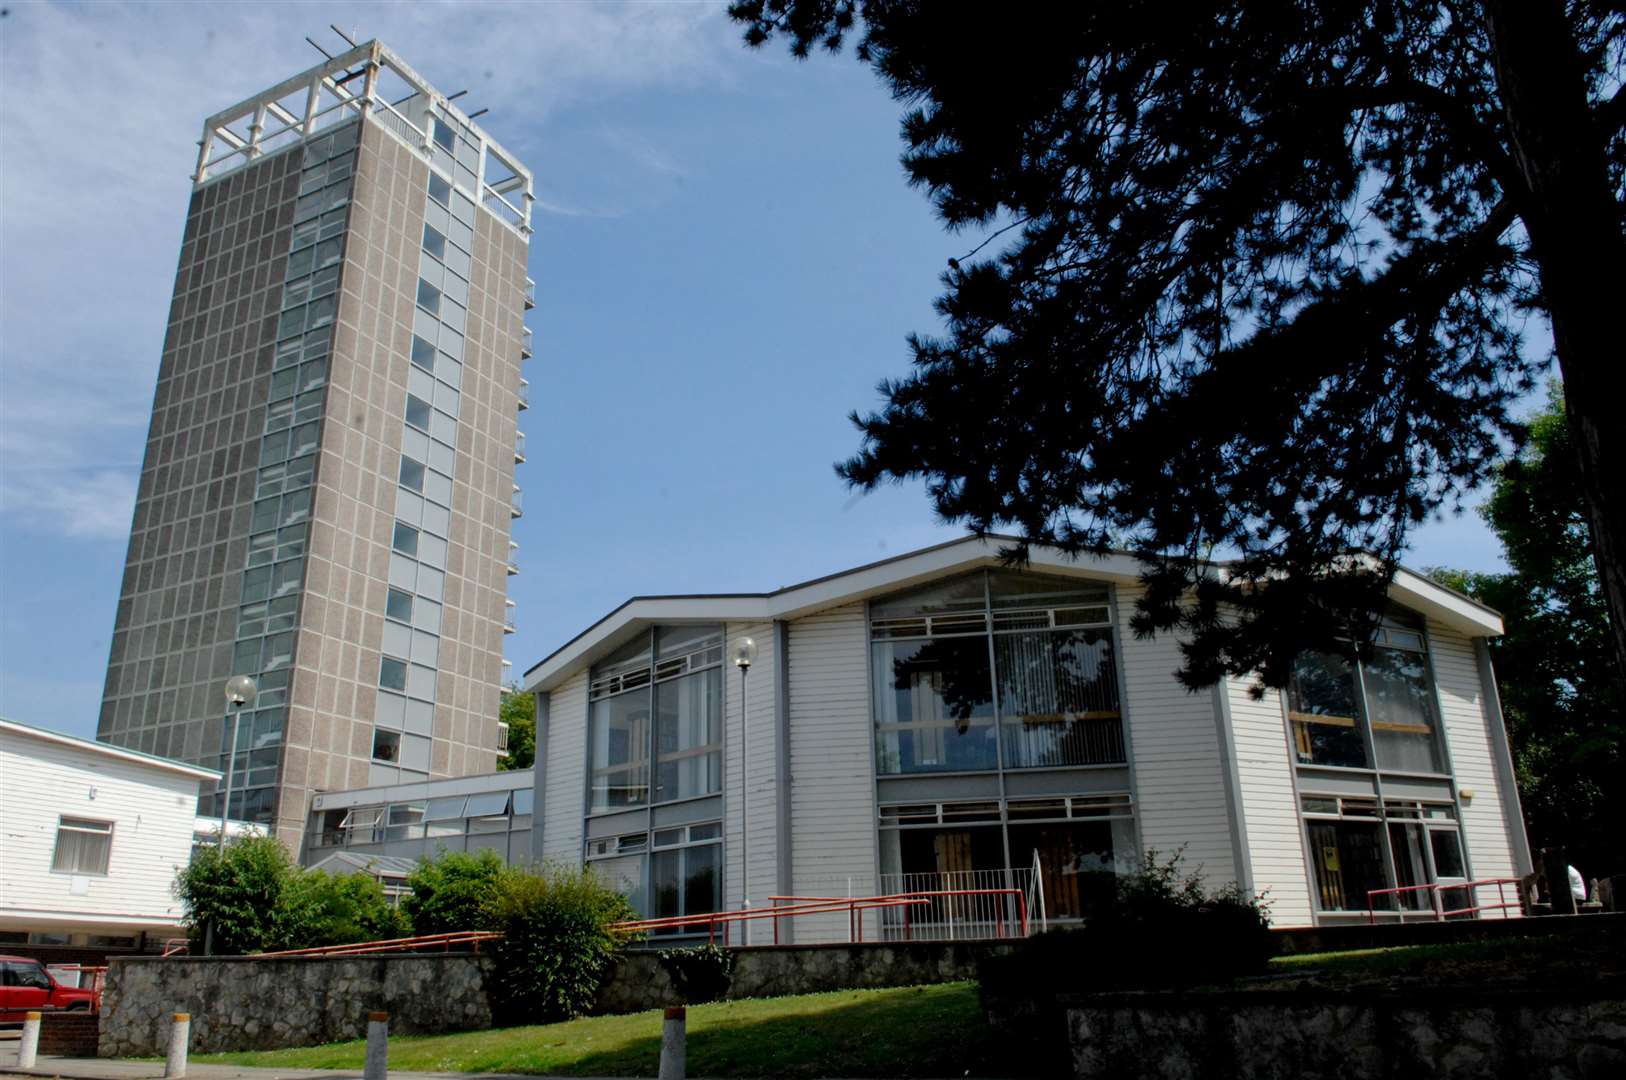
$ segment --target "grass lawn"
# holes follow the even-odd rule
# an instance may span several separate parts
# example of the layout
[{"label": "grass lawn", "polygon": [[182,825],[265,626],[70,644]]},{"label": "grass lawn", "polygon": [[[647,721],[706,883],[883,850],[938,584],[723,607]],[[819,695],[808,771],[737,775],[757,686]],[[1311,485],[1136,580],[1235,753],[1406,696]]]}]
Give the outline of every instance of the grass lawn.
[{"label": "grass lawn", "polygon": [[1513,983],[1571,986],[1598,976],[1626,972],[1626,940],[1616,928],[1600,926],[1598,933],[1524,937],[1283,956],[1270,961],[1271,973],[1299,975],[1329,983],[1354,984],[1399,979],[1429,980],[1444,983]]},{"label": "grass lawn", "polygon": [[[1021,1075],[1007,1047],[996,1057],[978,1003],[975,983],[962,982],[921,987],[844,991],[766,999],[746,999],[690,1007],[688,1014],[688,1073],[704,1077],[809,1076],[870,1077]],[[390,1038],[389,1067],[409,1071],[453,1071],[583,1075],[656,1075],[662,1023],[660,1011],[586,1018],[562,1023],[436,1036],[400,1036]],[[325,1046],[266,1052],[195,1055],[193,1061],[287,1068],[361,1069],[364,1040]]]}]

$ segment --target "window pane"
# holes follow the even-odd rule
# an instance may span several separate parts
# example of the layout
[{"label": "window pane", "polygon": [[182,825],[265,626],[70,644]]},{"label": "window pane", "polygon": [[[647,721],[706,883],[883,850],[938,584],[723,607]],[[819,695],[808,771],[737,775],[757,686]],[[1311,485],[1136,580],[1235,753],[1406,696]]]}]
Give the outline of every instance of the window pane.
[{"label": "window pane", "polygon": [[409,556],[416,556],[418,541],[418,530],[398,520],[395,524],[392,545],[395,550]]},{"label": "window pane", "polygon": [[420,279],[417,291],[417,304],[432,314],[439,314],[441,292],[428,282]]},{"label": "window pane", "polygon": [[425,467],[422,463],[403,455],[400,463],[399,480],[401,486],[415,492],[423,492]]},{"label": "window pane", "polygon": [[871,612],[874,619],[892,618],[909,615],[982,611],[985,606],[985,592],[983,575],[979,572],[967,576],[890,597],[872,604]]},{"label": "window pane", "polygon": [[423,239],[423,249],[437,259],[444,259],[444,254],[446,241],[444,235],[427,223],[424,228]]},{"label": "window pane", "polygon": [[884,774],[960,770],[990,770],[997,764],[987,636],[977,635],[912,641],[877,641],[873,647],[874,706],[877,724],[877,769]]},{"label": "window pane", "polygon": [[646,912],[646,900],[644,888],[644,856],[639,854],[590,861],[586,865],[605,886],[626,896],[633,909],[641,914]]},{"label": "window pane", "polygon": [[1134,850],[1115,852],[1113,821],[1091,821],[1020,824],[1010,824],[1008,833],[1011,861],[1019,867],[1031,865],[1034,853],[1038,853],[1043,881],[1046,911],[1049,916],[1067,918],[1083,917],[1109,904],[1115,895],[1118,857],[1129,858]]},{"label": "window pane", "polygon": [[54,872],[76,874],[107,874],[112,833],[112,823],[64,817],[60,819],[52,868]]},{"label": "window pane", "polygon": [[1448,829],[1432,829],[1429,834],[1434,860],[1436,877],[1440,879],[1466,878],[1466,871],[1459,835],[1456,831]]},{"label": "window pane", "polygon": [[1367,767],[1367,760],[1363,737],[1359,726],[1352,665],[1343,657],[1331,654],[1306,652],[1296,658],[1287,690],[1289,716],[1298,763],[1353,767]]},{"label": "window pane", "polygon": [[1083,582],[1016,571],[995,571],[990,574],[989,587],[994,609],[1005,608],[1073,607],[1089,604],[1106,604],[1108,594],[1107,585],[1090,582]]},{"label": "window pane", "polygon": [[593,702],[591,729],[591,808],[597,810],[615,807],[644,805],[648,798],[649,770],[648,754],[649,693],[646,688]]},{"label": "window pane", "polygon": [[[1419,825],[1392,821],[1388,826],[1391,850],[1397,876],[1396,887],[1426,886],[1430,881],[1423,846],[1423,828]],[[1415,891],[1395,894],[1374,905],[1381,909],[1429,910],[1432,906],[1432,898],[1426,889],[1416,887]]]},{"label": "window pane", "polygon": [[406,664],[402,661],[385,656],[381,658],[379,685],[385,688],[398,691],[404,691],[406,684]]},{"label": "window pane", "polygon": [[432,371],[434,367],[435,346],[418,335],[413,335],[411,351],[411,362],[427,371]]},{"label": "window pane", "polygon": [[722,670],[712,668],[698,673],[658,684],[656,690],[657,726],[656,733],[658,760],[655,801],[663,801],[712,794],[721,791],[721,746]]},{"label": "window pane", "polygon": [[390,618],[409,623],[411,622],[413,610],[413,598],[410,594],[395,588],[390,588],[387,597],[386,615]]},{"label": "window pane", "polygon": [[1320,909],[1331,911],[1366,911],[1369,890],[1388,888],[1378,824],[1374,822],[1333,822],[1311,821],[1307,825]]},{"label": "window pane", "polygon": [[1381,647],[1374,650],[1373,658],[1362,666],[1367,711],[1379,768],[1437,773],[1445,772],[1436,734],[1438,726],[1425,656],[1419,653]]},{"label": "window pane", "polygon": [[372,756],[374,760],[393,763],[398,759],[400,738],[399,733],[383,729],[376,729],[374,735],[374,742]]},{"label": "window pane", "polygon": [[431,407],[429,403],[413,395],[409,394],[407,398],[406,409],[406,422],[419,429],[427,432],[430,428],[431,418]]},{"label": "window pane", "polygon": [[721,845],[713,844],[687,848],[683,850],[686,864],[685,871],[683,913],[690,915],[718,911],[721,907]]},{"label": "window pane", "polygon": [[432,199],[444,206],[448,204],[450,198],[451,188],[450,182],[443,178],[432,170],[429,175],[429,193]]},{"label": "window pane", "polygon": [[994,638],[1006,766],[1011,768],[1112,763],[1125,761],[1112,634],[1104,629],[998,635]]}]

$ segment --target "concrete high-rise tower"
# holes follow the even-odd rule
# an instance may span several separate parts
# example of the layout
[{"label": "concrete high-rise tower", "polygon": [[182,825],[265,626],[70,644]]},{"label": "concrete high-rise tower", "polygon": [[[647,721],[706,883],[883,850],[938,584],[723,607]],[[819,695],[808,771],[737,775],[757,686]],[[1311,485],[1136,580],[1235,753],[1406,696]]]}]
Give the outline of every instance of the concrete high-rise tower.
[{"label": "concrete high-rise tower", "polygon": [[[534,303],[526,269],[533,193],[531,173],[384,45],[369,41],[206,120],[188,208],[97,733],[106,742],[232,771],[231,816],[267,823],[297,844],[311,791],[488,772],[496,767],[512,520],[519,515],[517,412],[526,407],[522,360],[531,354],[524,314]],[[260,691],[243,709],[234,756],[223,686],[234,673],[254,676]],[[221,811],[219,794],[199,812]]]}]

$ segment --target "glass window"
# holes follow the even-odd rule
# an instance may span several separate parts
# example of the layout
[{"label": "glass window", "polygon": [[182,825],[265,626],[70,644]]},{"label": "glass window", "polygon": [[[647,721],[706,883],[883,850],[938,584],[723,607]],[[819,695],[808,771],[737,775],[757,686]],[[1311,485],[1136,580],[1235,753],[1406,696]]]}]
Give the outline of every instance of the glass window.
[{"label": "glass window", "polygon": [[449,124],[443,119],[436,115],[431,115],[432,130],[434,142],[443,149],[450,151],[455,151],[455,135]]},{"label": "glass window", "polygon": [[423,238],[423,249],[431,255],[438,259],[444,259],[446,240],[445,236],[431,225],[425,224]]},{"label": "glass window", "polygon": [[417,396],[409,394],[406,403],[406,423],[427,433],[430,429],[432,412],[430,404]]},{"label": "glass window", "polygon": [[1295,751],[1298,763],[1363,768],[1368,765],[1364,737],[1359,727],[1353,665],[1344,657],[1333,654],[1306,652],[1296,658],[1287,689],[1287,701]]},{"label": "glass window", "polygon": [[436,351],[434,345],[418,335],[413,335],[411,351],[411,362],[427,371],[433,371]]},{"label": "glass window", "polygon": [[1459,834],[1453,829],[1434,828],[1429,830],[1429,836],[1434,862],[1436,879],[1466,879],[1466,867]]},{"label": "glass window", "polygon": [[104,875],[108,873],[113,823],[65,816],[59,819],[52,872],[86,875]]},{"label": "glass window", "polygon": [[1430,881],[1427,857],[1424,851],[1424,830],[1420,824],[1391,820],[1388,824],[1390,846],[1396,873],[1395,886],[1411,890],[1395,894],[1375,906],[1392,909],[1429,910],[1433,902],[1428,889],[1424,888]]},{"label": "glass window", "polygon": [[1135,847],[1130,821],[1126,819],[1012,824],[1007,829],[1012,863],[1018,866],[1031,865],[1035,851],[1038,856],[1043,882],[1046,910],[1051,917],[1080,918],[1109,904],[1114,898],[1120,863],[1133,859]]},{"label": "glass window", "polygon": [[1125,761],[1113,641],[1110,629],[996,634],[994,644],[1006,768],[1116,763]]},{"label": "glass window", "polygon": [[406,686],[406,662],[386,656],[385,655],[381,660],[380,666],[379,685],[384,688],[399,691],[404,691]]},{"label": "glass window", "polygon": [[395,763],[399,756],[400,733],[384,729],[375,729],[372,756],[374,760],[382,762]]},{"label": "glass window", "polygon": [[1378,646],[1371,660],[1362,664],[1363,689],[1379,768],[1415,772],[1441,773],[1445,771],[1437,736],[1438,724],[1425,654]]},{"label": "glass window", "polygon": [[394,526],[392,546],[395,551],[410,556],[415,556],[418,548],[419,530],[403,522],[397,521]]},{"label": "glass window", "polygon": [[1310,820],[1307,824],[1312,862],[1315,873],[1318,905],[1322,911],[1367,911],[1369,890],[1389,888],[1378,822],[1336,821]]},{"label": "glass window", "polygon": [[649,771],[648,750],[650,696],[647,689],[639,689],[592,702],[590,739],[591,767],[591,809],[595,811],[620,807],[645,805],[648,800]]},{"label": "glass window", "polygon": [[507,813],[510,795],[508,791],[479,793],[470,796],[466,813],[468,817],[486,817],[503,815]]},{"label": "glass window", "polygon": [[722,670],[718,666],[660,683],[656,687],[656,736],[657,758],[655,798],[657,802],[713,794],[721,791],[722,767],[721,753],[722,731]]},{"label": "glass window", "polygon": [[721,844],[710,843],[694,846],[657,851],[651,856],[651,877],[654,905],[651,915],[656,918],[710,913],[721,909]]},{"label": "glass window", "polygon": [[873,644],[873,668],[878,770],[884,774],[966,770],[990,770],[997,767],[990,668],[987,637],[981,635],[904,641],[880,640]]},{"label": "glass window", "polygon": [[419,802],[415,803],[394,804],[389,807],[386,840],[397,840],[414,839],[422,836],[422,823],[426,804]]},{"label": "glass window", "polygon": [[425,465],[404,455],[401,459],[399,473],[399,482],[401,486],[415,492],[423,492],[424,483]]},{"label": "glass window", "polygon": [[451,190],[451,183],[432,170],[429,174],[428,185],[429,194],[432,199],[443,206],[449,206]]},{"label": "glass window", "polygon": [[413,611],[413,595],[404,591],[393,587],[388,590],[386,608],[387,617],[406,623],[411,623]]},{"label": "glass window", "polygon": [[440,310],[441,291],[426,281],[420,278],[416,299],[418,306],[432,314],[438,314]]},{"label": "glass window", "polygon": [[647,913],[644,879],[645,857],[642,853],[589,860],[586,867],[607,887],[625,896],[634,910],[642,914]]}]

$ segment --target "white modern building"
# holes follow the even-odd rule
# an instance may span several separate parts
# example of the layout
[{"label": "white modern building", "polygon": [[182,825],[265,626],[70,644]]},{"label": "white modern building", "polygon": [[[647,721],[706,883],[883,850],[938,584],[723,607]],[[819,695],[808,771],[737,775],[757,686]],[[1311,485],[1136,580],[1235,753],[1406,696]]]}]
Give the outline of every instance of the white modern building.
[{"label": "white modern building", "polygon": [[[651,918],[766,905],[776,896],[862,896],[921,890],[1018,888],[1054,921],[1083,917],[1146,850],[1180,853],[1216,887],[1231,882],[1267,894],[1276,926],[1366,920],[1369,900],[1390,921],[1499,900],[1496,886],[1383,894],[1372,891],[1522,876],[1531,866],[1486,640],[1503,630],[1499,615],[1408,570],[1398,573],[1370,663],[1305,653],[1288,688],[1254,697],[1252,678],[1190,693],[1173,676],[1181,661],[1175,636],[1137,639],[1129,628],[1141,567],[1130,555],[1075,559],[1038,546],[1021,572],[1001,565],[998,541],[968,538],[764,594],[637,597],[626,602],[526,672],[524,687],[538,696],[537,766],[527,788],[514,773],[318,795],[306,838],[307,865],[340,848],[393,857],[490,846],[517,860],[524,835],[532,858],[593,865]],[[962,897],[911,913],[968,934],[995,913],[983,900]],[[798,941],[845,939],[854,929],[843,914],[799,919],[780,932]],[[865,915],[865,937],[900,933],[901,911]],[[747,669],[735,663],[748,637],[756,653]]]},{"label": "white modern building", "polygon": [[211,789],[220,776],[216,771],[0,718],[0,952],[9,944],[58,945],[97,949],[134,949],[181,935],[181,904],[170,889],[177,870],[189,862],[196,834],[218,834],[219,821],[200,821],[196,816],[201,784]]},{"label": "white modern building", "polygon": [[[1371,663],[1306,653],[1289,688],[1255,697],[1251,678],[1189,693],[1172,675],[1182,662],[1174,636],[1137,640],[1128,623],[1140,590],[1138,563],[1128,555],[1076,559],[1037,546],[1025,571],[1001,566],[998,542],[967,538],[765,594],[637,597],[628,601],[526,672],[525,687],[539,696],[534,842],[539,857],[595,863],[654,917],[768,902],[773,895],[862,895],[922,889],[1042,884],[1051,919],[1083,916],[1142,851],[1179,852],[1214,885],[1234,881],[1269,896],[1274,923],[1283,927],[1365,918],[1372,890],[1519,876],[1531,866],[1486,640],[1503,630],[1499,615],[1410,571],[1399,572]],[[1433,909],[1433,891],[1375,896],[1377,908]],[[847,934],[845,915],[797,929],[797,940]],[[1442,894],[1445,908],[1498,899],[1490,887]],[[746,671],[734,662],[747,636],[757,653]]]}]

